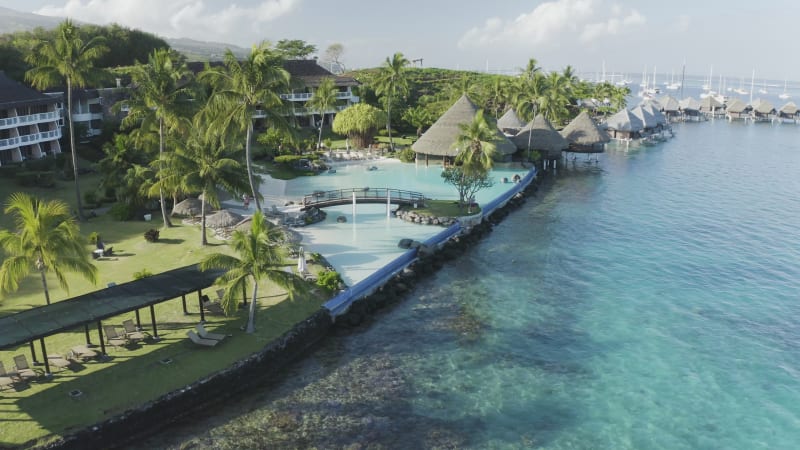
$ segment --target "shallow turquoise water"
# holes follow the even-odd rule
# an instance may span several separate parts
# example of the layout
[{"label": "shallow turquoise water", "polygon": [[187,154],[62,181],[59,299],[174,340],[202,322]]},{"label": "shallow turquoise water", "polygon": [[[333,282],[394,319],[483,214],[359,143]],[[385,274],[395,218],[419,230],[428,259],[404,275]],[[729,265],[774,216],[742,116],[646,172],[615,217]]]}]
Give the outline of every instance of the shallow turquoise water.
[{"label": "shallow turquoise water", "polygon": [[676,126],[677,137],[665,144],[628,151],[611,150],[596,163],[586,164],[580,157],[546,180],[542,189],[475,248],[417,286],[405,300],[355,332],[331,337],[317,351],[291,369],[278,385],[232,402],[208,420],[175,428],[147,443],[149,447],[179,446],[220,447],[338,448],[356,443],[391,448],[444,448],[651,449],[793,449],[800,438],[800,127],[732,124],[720,121]]}]

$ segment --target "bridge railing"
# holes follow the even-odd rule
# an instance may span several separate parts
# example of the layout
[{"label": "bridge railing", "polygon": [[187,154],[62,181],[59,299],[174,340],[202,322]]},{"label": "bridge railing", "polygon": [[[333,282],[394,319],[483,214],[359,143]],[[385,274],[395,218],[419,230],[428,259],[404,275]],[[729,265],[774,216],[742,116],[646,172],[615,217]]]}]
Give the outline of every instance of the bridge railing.
[{"label": "bridge railing", "polygon": [[352,188],[324,191],[315,191],[314,193],[303,196],[302,204],[306,206],[313,206],[317,204],[335,203],[340,203],[344,200],[352,201],[354,195],[357,201],[367,199],[385,199],[389,198],[394,201],[408,203],[416,202],[420,204],[424,203],[425,198],[423,194],[419,192],[388,188],[376,188],[365,187],[361,188]]}]

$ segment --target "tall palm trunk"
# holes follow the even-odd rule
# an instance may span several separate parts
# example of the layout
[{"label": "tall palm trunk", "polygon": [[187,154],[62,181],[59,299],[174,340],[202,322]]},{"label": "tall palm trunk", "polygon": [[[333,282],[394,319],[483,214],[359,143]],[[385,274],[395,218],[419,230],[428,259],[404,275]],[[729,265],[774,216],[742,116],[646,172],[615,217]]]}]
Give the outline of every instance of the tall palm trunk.
[{"label": "tall palm trunk", "polygon": [[324,112],[321,111],[321,119],[319,128],[318,143],[317,150],[321,150],[322,129],[322,128],[324,124]]},{"label": "tall palm trunk", "polygon": [[49,293],[48,285],[47,284],[45,271],[46,270],[42,269],[40,271],[41,279],[45,295],[46,300],[46,304],[49,305],[51,304]]},{"label": "tall palm trunk", "polygon": [[66,77],[67,87],[67,118],[69,129],[71,155],[75,188],[76,196],[77,214],[78,220],[82,222],[85,220],[83,215],[80,189],[78,177],[78,165],[77,152],[75,142],[74,129],[72,117],[72,87],[71,77]]},{"label": "tall palm trunk", "polygon": [[387,129],[389,140],[390,147],[390,151],[394,152],[394,149],[391,131],[391,107],[392,99],[391,95],[389,95],[387,105]]},{"label": "tall palm trunk", "polygon": [[[164,193],[162,186],[159,188],[160,206],[162,215],[165,228],[173,227],[167,213]],[[164,148],[163,123],[163,119],[159,119],[159,154],[160,158],[163,158]],[[159,162],[159,169],[162,170],[163,168],[163,162]],[[159,176],[163,175],[159,173]]]},{"label": "tall palm trunk", "polygon": [[206,202],[207,197],[205,188],[202,192],[201,209],[201,245],[204,246],[208,245],[206,234],[206,214],[205,210]]},{"label": "tall palm trunk", "polygon": [[253,291],[249,308],[248,316],[248,320],[245,332],[251,334],[255,332],[255,326],[254,322],[257,297],[258,284],[256,280],[254,280],[253,285]]},{"label": "tall palm trunk", "polygon": [[246,145],[245,149],[246,153],[246,162],[248,177],[252,195],[255,202],[257,211],[262,211],[260,202],[259,197],[256,190],[254,177],[252,168],[251,157],[251,139],[253,132],[253,127],[252,120],[250,120],[247,127],[246,138]]}]

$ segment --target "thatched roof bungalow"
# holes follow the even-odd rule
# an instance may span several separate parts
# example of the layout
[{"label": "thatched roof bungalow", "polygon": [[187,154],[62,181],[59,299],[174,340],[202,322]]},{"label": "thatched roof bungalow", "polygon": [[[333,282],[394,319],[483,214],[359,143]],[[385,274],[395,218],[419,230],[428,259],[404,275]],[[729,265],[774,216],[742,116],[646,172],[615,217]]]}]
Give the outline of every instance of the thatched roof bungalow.
[{"label": "thatched roof bungalow", "polygon": [[729,120],[747,120],[752,118],[752,107],[741,100],[737,98],[732,100],[727,104],[726,113],[726,118]]},{"label": "thatched roof bungalow", "polygon": [[652,115],[655,119],[660,128],[666,128],[668,124],[668,118],[655,106],[659,103],[650,102],[646,102],[642,104],[642,108],[647,112]]},{"label": "thatched roof bungalow", "polygon": [[708,116],[716,116],[724,114],[724,105],[714,98],[714,97],[710,95],[701,99],[699,103],[700,103],[699,111],[704,114]]},{"label": "thatched roof bungalow", "polygon": [[553,127],[551,123],[539,114],[520,131],[512,140],[517,149],[527,151],[530,144],[530,150],[536,150],[541,152],[543,158],[551,160],[560,159],[562,150],[569,148],[569,142],[557,131]]},{"label": "thatched roof bungalow", "polygon": [[514,136],[525,126],[525,122],[519,117],[513,108],[509,108],[497,121],[497,126],[502,132],[508,136]]},{"label": "thatched roof bungalow", "polygon": [[657,100],[660,107],[659,110],[665,115],[668,120],[676,120],[680,117],[681,113],[680,109],[680,105],[677,99],[669,95],[666,95]]},{"label": "thatched roof bungalow", "polygon": [[647,110],[641,105],[638,105],[630,111],[633,115],[640,119],[644,127],[644,131],[649,132],[653,132],[657,129],[659,125],[655,117]]},{"label": "thatched roof bungalow", "polygon": [[778,112],[778,116],[781,120],[786,121],[797,122],[798,119],[800,119],[800,111],[795,103],[790,101],[781,107]]},{"label": "thatched roof bungalow", "polygon": [[679,110],[684,120],[691,120],[698,121],[704,118],[700,112],[700,103],[695,98],[689,97],[679,101]]},{"label": "thatched roof bungalow", "polygon": [[[412,150],[417,154],[417,160],[423,155],[427,165],[430,159],[440,160],[445,164],[455,158],[460,150],[454,146],[461,132],[459,125],[471,123],[479,108],[465,95],[461,96],[412,146]],[[506,161],[511,159],[511,155],[517,151],[516,147],[500,130],[496,128],[496,153],[495,160]]]},{"label": "thatched roof bungalow", "polygon": [[752,112],[754,121],[769,121],[778,113],[772,103],[766,100],[760,99],[756,99],[751,106],[752,106],[753,110]]},{"label": "thatched roof bungalow", "polygon": [[627,140],[641,137],[641,133],[644,129],[644,124],[641,119],[625,108],[607,119],[605,123],[605,128],[612,139],[620,139]]},{"label": "thatched roof bungalow", "polygon": [[604,151],[605,144],[611,140],[607,132],[599,127],[585,110],[574,119],[561,131],[561,135],[568,141],[569,145],[568,151],[579,153],[600,153]]}]

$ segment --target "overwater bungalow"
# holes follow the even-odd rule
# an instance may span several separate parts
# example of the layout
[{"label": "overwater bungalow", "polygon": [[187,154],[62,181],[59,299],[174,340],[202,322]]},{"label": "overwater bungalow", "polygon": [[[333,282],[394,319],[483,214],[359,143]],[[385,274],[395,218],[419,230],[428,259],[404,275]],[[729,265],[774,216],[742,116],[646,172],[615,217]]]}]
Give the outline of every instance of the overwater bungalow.
[{"label": "overwater bungalow", "polygon": [[703,114],[708,117],[722,117],[725,113],[725,109],[724,105],[712,96],[706,96],[700,100],[700,104],[699,111]]},{"label": "overwater bungalow", "polygon": [[[432,159],[446,165],[452,163],[460,150],[454,146],[461,132],[459,125],[471,123],[479,108],[465,95],[463,95],[412,145],[412,149],[416,154],[417,163],[423,158],[427,167]],[[496,152],[495,161],[510,161],[512,156],[517,150],[516,146],[496,127]]]},{"label": "overwater bungalow", "polygon": [[735,98],[728,103],[726,110],[726,117],[729,121],[738,120],[742,120],[746,121],[752,119],[752,107],[741,100],[737,98]]},{"label": "overwater bungalow", "polygon": [[598,126],[586,111],[583,111],[564,128],[560,133],[567,140],[569,144],[567,152],[580,153],[601,153],[605,151],[605,146],[611,139],[607,132]]},{"label": "overwater bungalow", "polygon": [[633,114],[628,109],[624,109],[607,118],[604,124],[605,128],[611,139],[625,141],[629,141],[641,138],[641,134],[644,129],[644,124],[640,118]]},{"label": "overwater bungalow", "polygon": [[683,121],[700,121],[705,119],[705,118],[700,111],[700,103],[695,98],[689,97],[679,101],[679,110]]},{"label": "overwater bungalow", "polygon": [[752,109],[753,120],[757,122],[764,122],[768,121],[770,122],[775,119],[777,112],[775,108],[772,103],[766,100],[758,98],[754,101],[752,105],[753,111]]},{"label": "overwater bungalow", "polygon": [[668,94],[658,99],[659,110],[663,113],[669,122],[673,122],[681,120],[681,115],[680,106],[678,100]]},{"label": "overwater bungalow", "polygon": [[643,127],[642,133],[643,137],[651,135],[658,133],[658,127],[659,125],[655,117],[640,104],[630,110],[631,114],[632,114],[641,120]]},{"label": "overwater bungalow", "polygon": [[798,120],[800,120],[800,111],[797,106],[794,102],[788,102],[779,109],[778,114],[778,119],[782,122],[798,123]]},{"label": "overwater bungalow", "polygon": [[519,117],[513,108],[510,108],[497,120],[497,127],[508,137],[514,136],[525,126],[525,122]]},{"label": "overwater bungalow", "polygon": [[512,142],[516,145],[516,148],[524,152],[531,150],[539,151],[541,153],[545,168],[552,162],[561,159],[561,152],[569,147],[569,143],[559,132],[554,129],[552,125],[542,114],[539,114],[530,122],[516,135],[512,138]]}]

